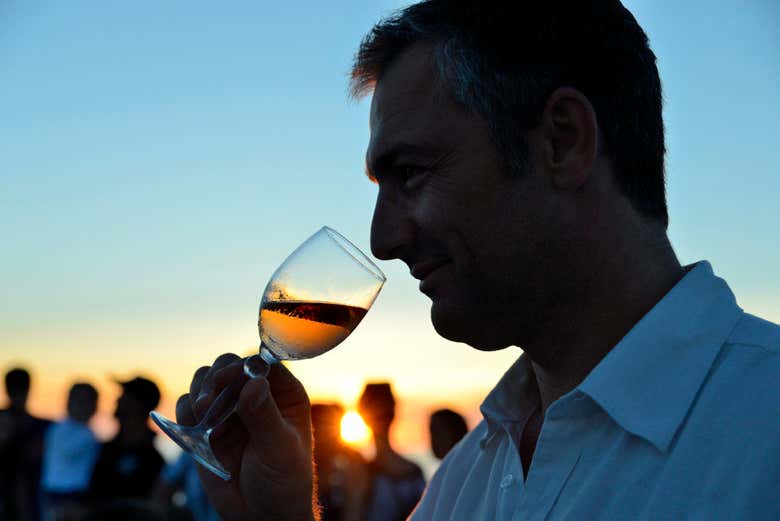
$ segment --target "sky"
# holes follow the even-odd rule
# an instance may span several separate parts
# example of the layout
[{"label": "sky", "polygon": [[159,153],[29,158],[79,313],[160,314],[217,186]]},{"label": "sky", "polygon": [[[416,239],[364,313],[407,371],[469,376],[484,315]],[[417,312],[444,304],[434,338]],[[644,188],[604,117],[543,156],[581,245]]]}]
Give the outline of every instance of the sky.
[{"label": "sky", "polygon": [[[227,350],[248,354],[257,348],[256,311],[267,278],[292,249],[322,225],[334,227],[367,252],[375,188],[364,176],[364,153],[368,138],[368,100],[357,102],[347,97],[347,76],[357,44],[374,23],[405,3],[392,0],[169,2],[3,0],[0,13],[0,371],[21,364],[34,372],[30,409],[52,418],[64,414],[64,393],[75,380],[91,381],[102,391],[98,427],[107,432],[118,389],[111,379],[143,374],[156,379],[164,393],[160,409],[168,415],[194,370]],[[780,323],[779,157],[780,5],[774,0],[631,0],[625,2],[649,35],[664,86],[670,237],[682,263],[708,259],[732,287],[743,309]],[[391,380],[401,403],[394,438],[405,452],[423,452],[427,446],[426,419],[434,408],[448,406],[465,414],[471,427],[477,423],[479,402],[521,352],[517,347],[487,354],[437,337],[429,322],[429,302],[401,262],[379,263],[389,278],[373,309],[350,338],[322,357],[289,365],[316,401],[337,401],[352,407],[365,381]]]}]

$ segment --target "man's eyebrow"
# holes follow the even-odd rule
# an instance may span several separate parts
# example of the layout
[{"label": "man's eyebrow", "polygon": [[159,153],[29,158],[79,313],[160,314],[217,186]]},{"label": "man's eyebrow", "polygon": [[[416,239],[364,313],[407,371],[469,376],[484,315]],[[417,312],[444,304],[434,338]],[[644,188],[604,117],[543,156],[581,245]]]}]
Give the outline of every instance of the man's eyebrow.
[{"label": "man's eyebrow", "polygon": [[376,176],[394,165],[400,155],[421,155],[426,154],[427,149],[418,145],[403,142],[392,146],[386,150],[382,151],[369,162],[367,159],[365,170],[366,176],[373,182],[377,181]]}]

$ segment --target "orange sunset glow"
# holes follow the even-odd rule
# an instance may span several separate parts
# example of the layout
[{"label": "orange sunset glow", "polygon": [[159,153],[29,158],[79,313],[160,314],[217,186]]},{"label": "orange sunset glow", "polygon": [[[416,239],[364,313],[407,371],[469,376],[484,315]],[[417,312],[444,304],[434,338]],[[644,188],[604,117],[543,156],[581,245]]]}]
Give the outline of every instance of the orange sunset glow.
[{"label": "orange sunset glow", "polygon": [[340,434],[342,439],[348,444],[356,446],[364,446],[371,440],[371,433],[370,429],[357,411],[348,411],[343,416],[340,423]]}]

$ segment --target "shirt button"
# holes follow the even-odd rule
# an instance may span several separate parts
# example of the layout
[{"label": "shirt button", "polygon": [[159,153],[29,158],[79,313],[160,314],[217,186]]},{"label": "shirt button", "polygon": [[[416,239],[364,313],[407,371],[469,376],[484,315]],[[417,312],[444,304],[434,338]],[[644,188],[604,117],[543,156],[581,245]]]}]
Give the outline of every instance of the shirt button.
[{"label": "shirt button", "polygon": [[512,484],[513,480],[513,476],[510,472],[510,474],[505,475],[502,479],[500,483],[500,488],[504,489],[508,487]]}]

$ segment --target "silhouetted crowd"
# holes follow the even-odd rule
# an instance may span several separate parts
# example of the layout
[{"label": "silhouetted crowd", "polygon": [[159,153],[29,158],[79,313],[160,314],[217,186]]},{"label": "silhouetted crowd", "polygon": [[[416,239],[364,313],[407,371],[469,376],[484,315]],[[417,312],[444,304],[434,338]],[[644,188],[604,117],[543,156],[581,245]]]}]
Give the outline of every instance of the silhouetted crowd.
[{"label": "silhouetted crowd", "polygon": [[[116,381],[123,388],[114,413],[119,425],[117,436],[102,444],[88,425],[97,410],[98,392],[91,384],[80,382],[72,385],[67,398],[67,415],[63,420],[54,422],[32,416],[26,409],[30,386],[30,373],[16,367],[5,374],[8,407],[0,410],[0,521],[94,521],[99,520],[218,521],[219,517],[209,503],[200,482],[194,460],[185,452],[168,465],[154,444],[155,433],[149,428],[148,415],[159,403],[160,393],[156,383],[139,376],[127,381]],[[339,404],[315,404],[311,407],[317,487],[323,521],[398,521],[406,519],[419,500],[425,487],[425,479],[421,468],[395,451],[390,442],[390,429],[395,416],[396,403],[390,383],[367,383],[359,400],[358,411],[373,432],[374,456],[369,460],[342,442],[340,425],[345,409]],[[431,414],[429,426],[433,453],[440,460],[467,433],[467,426],[462,416],[447,408]]]}]

